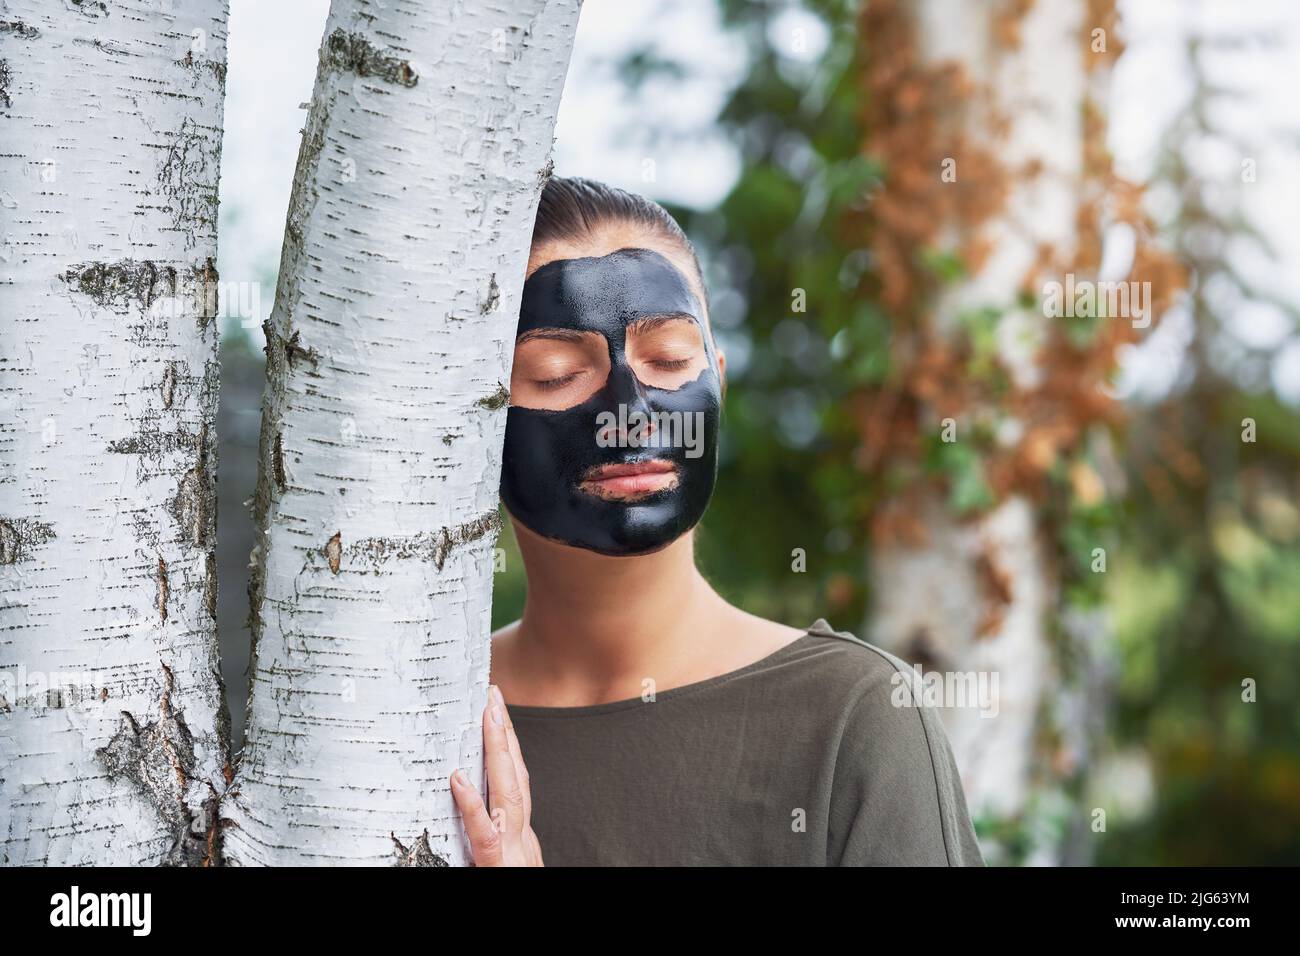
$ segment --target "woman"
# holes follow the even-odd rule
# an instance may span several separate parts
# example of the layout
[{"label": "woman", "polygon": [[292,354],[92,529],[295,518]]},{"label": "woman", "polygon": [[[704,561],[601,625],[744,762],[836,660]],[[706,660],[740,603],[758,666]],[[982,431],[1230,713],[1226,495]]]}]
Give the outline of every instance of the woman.
[{"label": "woman", "polygon": [[551,179],[541,197],[521,304],[504,451],[502,494],[525,564],[529,589],[522,618],[493,635],[492,685],[484,720],[489,806],[459,770],[451,780],[478,865],[586,864],[982,865],[948,742],[936,716],[896,692],[903,662],[819,621],[805,631],[757,618],[727,603],[706,583],[693,562],[693,533],[713,490],[725,364],[709,330],[706,288],[692,246],[670,215],[650,200],[587,180]]}]

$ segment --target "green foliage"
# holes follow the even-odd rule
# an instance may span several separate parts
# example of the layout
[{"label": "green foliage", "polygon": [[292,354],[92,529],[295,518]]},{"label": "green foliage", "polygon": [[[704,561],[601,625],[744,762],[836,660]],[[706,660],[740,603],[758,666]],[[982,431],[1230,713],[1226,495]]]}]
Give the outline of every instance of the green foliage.
[{"label": "green foliage", "polygon": [[[722,2],[725,24],[746,42],[751,67],[722,110],[721,120],[741,146],[743,164],[737,183],[714,211],[680,211],[687,230],[698,237],[713,289],[732,288],[741,295],[743,321],[718,331],[722,349],[749,359],[730,368],[719,489],[699,537],[700,563],[718,588],[748,609],[798,626],[825,615],[840,626],[860,631],[865,609],[862,564],[872,489],[852,463],[858,432],[845,400],[850,390],[888,375],[889,322],[876,305],[862,300],[856,289],[867,264],[862,236],[845,236],[838,223],[873,190],[881,170],[863,155],[851,5],[821,2],[801,5],[830,27],[829,45],[815,64],[787,64],[768,39],[784,4]],[[807,553],[807,573],[791,571],[793,549]]]},{"label": "green foliage", "polygon": [[[1205,295],[1206,288],[1232,286],[1248,298],[1253,292],[1214,249],[1252,234],[1236,210],[1205,198],[1220,185],[1197,179],[1183,157],[1222,135],[1208,123],[1215,93],[1204,80],[1196,41],[1188,47],[1197,87],[1191,101],[1165,136],[1161,173],[1181,198],[1181,207],[1165,231],[1193,275],[1188,302],[1196,329],[1188,356],[1190,384],[1147,410],[1139,409],[1128,447],[1131,493],[1124,503],[1122,547],[1107,577],[1106,599],[1115,614],[1119,662],[1113,720],[1115,750],[1141,753],[1150,770],[1153,794],[1147,805],[1116,816],[1103,841],[1098,862],[1109,864],[1295,864],[1300,858],[1300,585],[1300,515],[1294,501],[1300,482],[1300,415],[1271,396],[1248,389],[1214,353],[1230,323]],[[1254,442],[1243,440],[1243,419],[1254,421]]]},{"label": "green foliage", "polygon": [[927,440],[925,452],[925,464],[929,473],[946,477],[949,490],[948,502],[955,515],[962,516],[976,514],[989,508],[994,502],[994,496],[984,476],[984,458],[972,441],[959,441],[945,442],[940,435],[936,434]]},{"label": "green foliage", "polygon": [[921,263],[936,279],[943,283],[954,283],[967,275],[964,262],[954,250],[928,249],[922,252]]},{"label": "green foliage", "polygon": [[502,530],[498,540],[493,585],[492,618],[492,629],[497,629],[516,620],[522,615],[526,593],[526,578],[522,561],[509,515],[503,505],[499,511],[502,523]]},{"label": "green foliage", "polygon": [[968,373],[971,378],[984,381],[993,386],[996,392],[1006,388],[1005,376],[996,360],[998,353],[997,328],[1004,314],[1001,310],[988,308],[962,312],[958,318],[970,349],[970,357],[968,361]]}]

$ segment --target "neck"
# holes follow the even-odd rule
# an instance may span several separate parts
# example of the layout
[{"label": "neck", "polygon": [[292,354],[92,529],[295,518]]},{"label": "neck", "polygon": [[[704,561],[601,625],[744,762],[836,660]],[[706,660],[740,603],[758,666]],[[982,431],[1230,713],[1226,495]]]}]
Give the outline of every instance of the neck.
[{"label": "neck", "polygon": [[717,633],[716,622],[727,606],[698,572],[694,562],[693,535],[688,533],[657,553],[633,557],[610,557],[548,541],[515,523],[515,529],[530,586],[517,635],[516,651],[522,664],[550,688],[548,696],[582,704],[640,696],[646,678],[668,687],[707,650],[708,636]]}]

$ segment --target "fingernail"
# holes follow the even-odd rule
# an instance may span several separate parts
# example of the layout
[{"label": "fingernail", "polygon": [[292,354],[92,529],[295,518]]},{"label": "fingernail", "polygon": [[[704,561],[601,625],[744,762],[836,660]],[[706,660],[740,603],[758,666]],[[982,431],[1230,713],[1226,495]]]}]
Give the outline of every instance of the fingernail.
[{"label": "fingernail", "polygon": [[504,720],[501,708],[498,706],[494,706],[491,710],[491,718],[494,724],[500,726],[504,724]]},{"label": "fingernail", "polygon": [[498,706],[504,706],[504,700],[499,687],[495,685],[491,685],[490,690],[493,700]]},{"label": "fingernail", "polygon": [[466,776],[462,770],[456,769],[452,775],[452,784],[458,786],[465,786],[467,782]]}]

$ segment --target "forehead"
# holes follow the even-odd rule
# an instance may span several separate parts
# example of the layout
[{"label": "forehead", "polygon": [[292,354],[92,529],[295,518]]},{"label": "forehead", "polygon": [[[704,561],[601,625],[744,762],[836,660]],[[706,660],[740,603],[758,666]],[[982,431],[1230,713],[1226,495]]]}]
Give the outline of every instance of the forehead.
[{"label": "forehead", "polygon": [[619,249],[604,256],[553,260],[537,269],[525,282],[521,304],[518,335],[540,328],[558,327],[588,329],[607,333],[620,331],[639,316],[682,312],[701,323],[701,307],[684,275],[664,256],[650,248]]}]

